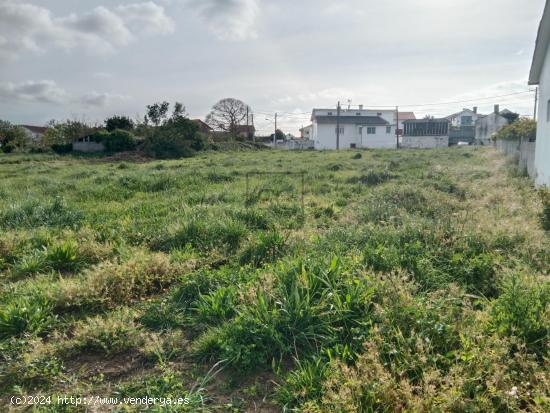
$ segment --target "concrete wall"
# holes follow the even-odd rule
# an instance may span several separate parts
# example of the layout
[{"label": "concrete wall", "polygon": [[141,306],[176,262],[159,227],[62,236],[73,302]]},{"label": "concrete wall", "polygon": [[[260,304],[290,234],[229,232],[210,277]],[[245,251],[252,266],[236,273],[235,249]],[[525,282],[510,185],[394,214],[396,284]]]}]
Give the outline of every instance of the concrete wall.
[{"label": "concrete wall", "polygon": [[449,137],[447,136],[403,136],[401,146],[404,148],[430,148],[449,147]]},{"label": "concrete wall", "polygon": [[103,143],[91,142],[73,142],[72,147],[73,147],[73,151],[80,152],[84,152],[88,153],[95,152],[103,152],[105,149]]},{"label": "concrete wall", "polygon": [[513,158],[521,170],[526,169],[529,175],[534,178],[536,177],[537,173],[535,166],[535,148],[536,144],[535,142],[503,140],[496,140],[496,148],[500,151]]},{"label": "concrete wall", "polygon": [[[389,129],[389,134],[386,126],[370,126],[375,128],[375,134],[367,134],[367,125],[347,124],[343,123],[339,126],[344,129],[340,134],[340,149],[349,149],[353,144],[357,148],[395,148],[396,144],[395,133],[395,126],[388,125]],[[313,133],[313,139],[315,143],[315,149],[336,149],[336,123],[332,124],[314,124]]]},{"label": "concrete wall", "polygon": [[548,50],[547,51],[540,78],[539,87],[539,100],[540,102],[538,112],[537,134],[535,158],[535,180],[537,185],[547,185],[550,189],[550,54]]}]

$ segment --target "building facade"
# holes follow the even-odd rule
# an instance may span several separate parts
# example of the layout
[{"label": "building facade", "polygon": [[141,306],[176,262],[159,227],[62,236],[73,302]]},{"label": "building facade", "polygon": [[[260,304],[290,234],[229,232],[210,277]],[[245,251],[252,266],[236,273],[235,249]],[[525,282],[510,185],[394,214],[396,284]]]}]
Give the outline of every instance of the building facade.
[{"label": "building facade", "polygon": [[496,104],[493,113],[478,118],[475,125],[475,143],[478,145],[492,145],[493,143],[492,138],[500,129],[509,124],[509,119],[502,115],[511,112],[505,109],[501,112]]},{"label": "building facade", "polygon": [[432,148],[449,147],[449,137],[450,123],[448,119],[429,119],[409,120],[404,122],[404,133],[401,146],[405,148]]},{"label": "building facade", "polygon": [[335,149],[364,148],[396,148],[396,110],[387,110],[365,109],[361,105],[358,109],[341,109],[339,117],[336,109],[314,109],[311,118],[311,138],[314,142],[315,149]]},{"label": "building facade", "polygon": [[535,180],[537,185],[545,185],[550,188],[550,54],[548,49],[550,42],[550,2],[547,0],[541,22],[539,27],[535,50],[529,77],[529,85],[539,85],[539,103],[537,118],[537,128],[535,152]]},{"label": "building facade", "polygon": [[24,129],[27,135],[32,142],[40,142],[48,128],[46,127],[37,126],[25,125],[19,125],[20,127]]}]

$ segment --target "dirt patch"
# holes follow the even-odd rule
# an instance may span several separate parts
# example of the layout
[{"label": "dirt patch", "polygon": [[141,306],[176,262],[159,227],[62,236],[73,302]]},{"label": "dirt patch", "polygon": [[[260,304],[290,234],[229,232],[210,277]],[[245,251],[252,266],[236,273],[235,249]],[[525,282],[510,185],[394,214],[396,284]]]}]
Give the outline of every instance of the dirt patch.
[{"label": "dirt patch", "polygon": [[150,363],[138,352],[131,352],[118,355],[113,355],[108,357],[96,354],[84,354],[66,361],[65,366],[67,373],[77,375],[82,379],[86,379],[103,374],[108,380],[120,379],[126,377],[135,375],[139,371],[150,367]]}]

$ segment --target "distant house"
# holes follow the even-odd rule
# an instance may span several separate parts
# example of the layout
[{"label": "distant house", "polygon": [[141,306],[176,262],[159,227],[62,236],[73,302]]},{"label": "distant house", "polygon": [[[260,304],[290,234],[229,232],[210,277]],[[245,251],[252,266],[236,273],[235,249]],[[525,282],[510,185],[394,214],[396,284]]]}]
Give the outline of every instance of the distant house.
[{"label": "distant house", "polygon": [[361,105],[356,109],[351,108],[341,109],[339,119],[338,118],[336,109],[313,109],[311,117],[311,138],[314,142],[315,149],[337,149],[337,139],[338,133],[337,124],[339,124],[339,140],[338,144],[340,149],[353,148],[396,148],[396,110],[388,110],[366,109]]},{"label": "distant house", "polygon": [[510,123],[509,118],[502,115],[511,114],[513,113],[506,109],[500,112],[499,105],[495,105],[493,113],[489,114],[490,115],[479,116],[475,124],[475,143],[479,145],[492,145],[492,137],[502,128]]},{"label": "distant house", "polygon": [[20,127],[24,129],[28,136],[31,141],[36,142],[40,142],[48,128],[46,127],[37,126],[25,125],[19,125]]},{"label": "distant house", "polygon": [[309,126],[304,127],[299,130],[302,139],[307,139],[307,140],[311,139],[313,129],[313,125],[309,125]]},{"label": "distant house", "polygon": [[197,124],[199,128],[199,132],[206,134],[211,134],[213,130],[209,125],[200,119],[193,119],[192,121]]},{"label": "distant house", "polygon": [[445,117],[449,120],[451,128],[452,127],[474,126],[476,121],[480,116],[477,110],[477,106],[472,109],[465,108],[461,111]]},{"label": "distant house", "polygon": [[450,122],[448,118],[436,119],[426,118],[428,119],[410,120],[404,121],[404,131],[401,146],[405,148],[428,148],[449,147],[449,140]]},{"label": "distant house", "polygon": [[537,185],[545,185],[550,188],[550,55],[549,51],[550,37],[550,4],[547,0],[541,22],[539,27],[535,50],[529,77],[529,85],[539,85],[539,98],[540,104],[538,110],[537,132],[534,167],[535,171],[535,180]]},{"label": "distant house", "polygon": [[255,127],[252,125],[237,125],[236,127],[236,131],[237,135],[243,138],[252,140],[255,136]]}]

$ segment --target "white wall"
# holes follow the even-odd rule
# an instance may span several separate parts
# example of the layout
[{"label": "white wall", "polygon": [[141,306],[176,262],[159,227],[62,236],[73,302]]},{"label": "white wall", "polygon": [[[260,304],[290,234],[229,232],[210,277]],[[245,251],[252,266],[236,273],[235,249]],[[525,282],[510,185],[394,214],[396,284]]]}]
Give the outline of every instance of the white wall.
[{"label": "white wall", "polygon": [[402,147],[407,148],[431,148],[448,147],[449,143],[449,139],[448,136],[404,136],[402,139]]},{"label": "white wall", "polygon": [[550,189],[550,122],[548,118],[550,113],[550,54],[548,50],[547,51],[540,78],[539,89],[539,97],[540,103],[538,111],[537,133],[536,144],[535,163],[536,185],[547,185]]},{"label": "white wall", "polygon": [[472,111],[468,110],[464,110],[451,119],[451,126],[458,127],[459,127],[463,126],[461,120],[462,122],[462,116],[471,116],[472,118],[472,123],[469,125],[463,125],[466,126],[474,126],[476,121],[478,120],[479,116]]},{"label": "white wall", "polygon": [[[367,126],[360,126],[355,124],[343,123],[339,126],[344,129],[340,134],[340,149],[349,149],[353,143],[358,148],[395,148],[396,144],[395,137],[395,127],[390,125],[390,131],[388,134],[386,126],[374,126],[376,134],[367,134]],[[326,124],[320,124],[314,123],[313,139],[315,143],[315,149],[336,149],[336,123]]]},{"label": "white wall", "polygon": [[494,113],[482,118],[479,118],[476,124],[476,131],[475,138],[477,143],[481,143],[485,145],[492,145],[492,135],[499,131],[501,129],[508,124],[507,119],[501,116]]}]

